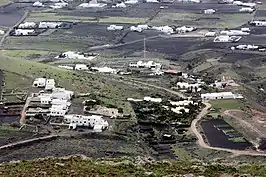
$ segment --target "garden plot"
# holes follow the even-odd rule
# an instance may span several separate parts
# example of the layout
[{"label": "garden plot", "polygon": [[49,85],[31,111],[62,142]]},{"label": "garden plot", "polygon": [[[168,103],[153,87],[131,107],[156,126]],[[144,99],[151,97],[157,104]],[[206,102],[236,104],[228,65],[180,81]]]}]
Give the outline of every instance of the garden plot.
[{"label": "garden plot", "polygon": [[221,119],[212,119],[214,120],[210,120],[202,122],[201,125],[203,129],[205,135],[210,145],[214,147],[218,147],[232,149],[236,149],[241,150],[246,149],[251,147],[251,143],[246,140],[247,139],[237,131],[223,120]]},{"label": "garden plot", "polygon": [[63,11],[59,12],[59,14],[64,16],[69,15],[69,16],[92,17],[103,17],[107,16],[112,17],[118,17],[137,18],[148,18],[156,14],[158,10],[158,7],[157,9],[147,8],[144,10],[145,9],[140,9],[141,5],[139,4],[135,5],[131,5],[130,7],[124,8],[114,8],[98,9],[96,10],[92,8],[90,9],[85,9],[69,11]]},{"label": "garden plot", "polygon": [[242,25],[246,24],[247,20],[251,20],[253,15],[249,14],[214,14],[211,16],[204,14],[199,14],[186,12],[170,13],[161,11],[154,19],[151,20],[150,24],[153,25],[178,25],[183,26],[181,25],[193,26],[201,28],[235,28]]}]

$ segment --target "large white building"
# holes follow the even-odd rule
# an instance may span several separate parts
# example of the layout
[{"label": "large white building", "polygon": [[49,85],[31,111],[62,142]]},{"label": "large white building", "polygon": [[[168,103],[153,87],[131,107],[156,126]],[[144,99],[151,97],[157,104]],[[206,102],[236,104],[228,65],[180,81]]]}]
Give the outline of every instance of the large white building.
[{"label": "large white building", "polygon": [[95,58],[96,58],[96,56],[88,55],[88,56],[83,53],[76,52],[70,51],[66,51],[68,52],[65,52],[61,54],[60,55],[55,57],[57,59],[65,58],[66,59],[74,59],[87,60],[91,60]]},{"label": "large white building", "polygon": [[47,29],[46,28],[54,29],[52,28],[59,28],[61,26],[62,22],[40,22],[38,26],[38,28],[42,29],[41,28]]},{"label": "large white building", "polygon": [[107,120],[105,120],[102,116],[94,115],[89,116],[79,115],[72,114],[70,115],[65,115],[64,118],[64,123],[69,124],[69,128],[72,129],[74,129],[79,126],[91,127],[92,128],[97,129],[98,132],[100,128],[102,130],[103,130],[108,128],[109,124],[108,124]]},{"label": "large white building", "polygon": [[34,81],[32,86],[34,87],[38,87],[41,88],[45,87],[46,83],[46,79],[44,78],[36,78]]},{"label": "large white building", "polygon": [[209,93],[201,94],[201,98],[204,100],[209,100],[224,99],[240,99],[244,97],[240,94],[235,94],[231,92],[218,92],[216,93]]},{"label": "large white building", "polygon": [[53,79],[46,79],[45,91],[46,90],[53,90],[55,87],[55,80]]},{"label": "large white building", "polygon": [[162,64],[161,63],[157,63],[153,61],[143,62],[145,61],[139,61],[136,63],[131,63],[130,62],[129,67],[144,68],[150,68],[148,69],[155,68],[161,68],[162,66]]},{"label": "large white building", "polygon": [[146,98],[145,96],[143,100],[145,101],[154,102],[160,103],[161,101],[162,103],[162,98],[154,98],[146,96]]}]

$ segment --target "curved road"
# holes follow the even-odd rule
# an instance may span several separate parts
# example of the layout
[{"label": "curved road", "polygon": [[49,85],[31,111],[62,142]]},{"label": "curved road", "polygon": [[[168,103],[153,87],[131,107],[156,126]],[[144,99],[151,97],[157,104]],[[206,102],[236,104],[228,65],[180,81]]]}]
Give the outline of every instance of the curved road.
[{"label": "curved road", "polygon": [[232,153],[236,156],[241,155],[258,156],[266,156],[266,153],[254,151],[248,150],[237,150],[222,148],[216,147],[212,147],[206,143],[205,142],[201,134],[197,129],[196,127],[199,120],[205,116],[208,112],[208,110],[211,106],[212,105],[206,102],[204,103],[205,107],[199,114],[196,118],[196,119],[193,120],[191,125],[191,129],[193,132],[197,137],[198,141],[197,140],[198,145],[204,148],[210,149],[212,150],[223,151]]}]

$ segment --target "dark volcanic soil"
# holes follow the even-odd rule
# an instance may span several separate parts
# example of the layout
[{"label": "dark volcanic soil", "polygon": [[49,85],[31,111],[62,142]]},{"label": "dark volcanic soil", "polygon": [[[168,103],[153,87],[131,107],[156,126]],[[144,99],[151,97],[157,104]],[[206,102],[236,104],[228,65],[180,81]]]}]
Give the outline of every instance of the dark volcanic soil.
[{"label": "dark volcanic soil", "polygon": [[[221,119],[218,120],[209,120],[204,122],[203,121],[201,125],[210,145],[214,147],[219,147],[233,149],[237,149],[242,150],[250,147],[251,145],[251,143],[247,142],[233,142],[227,139],[230,137],[222,132],[222,129],[224,130],[227,129],[233,129],[232,127],[223,120]],[[222,128],[220,130],[219,130],[214,126],[218,126],[220,125],[227,126],[226,128]],[[231,135],[235,134],[240,135],[237,131],[233,131],[235,132],[230,133]]]},{"label": "dark volcanic soil", "polygon": [[60,138],[50,141],[42,142],[27,146],[18,149],[6,150],[1,150],[0,155],[0,162],[4,162],[14,160],[21,160],[28,159],[43,158],[49,156],[54,156],[58,157],[63,156],[79,154],[83,154],[90,157],[112,157],[127,156],[148,155],[140,146],[121,138],[117,137],[108,137],[104,135],[88,135],[87,137],[71,138]]}]

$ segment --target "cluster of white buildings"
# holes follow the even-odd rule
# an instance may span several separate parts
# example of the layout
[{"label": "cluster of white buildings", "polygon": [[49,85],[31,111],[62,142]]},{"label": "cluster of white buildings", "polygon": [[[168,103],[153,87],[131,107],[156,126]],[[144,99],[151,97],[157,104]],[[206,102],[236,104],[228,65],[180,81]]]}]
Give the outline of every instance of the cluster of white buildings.
[{"label": "cluster of white buildings", "polygon": [[17,36],[26,36],[35,34],[35,30],[33,29],[14,29],[13,33],[12,34],[12,35]]},{"label": "cluster of white buildings", "polygon": [[69,124],[69,129],[76,129],[76,127],[87,127],[94,128],[92,129],[96,132],[101,132],[109,127],[107,120],[105,120],[102,116],[96,115],[87,116],[81,115],[72,114],[70,115],[65,115],[64,118],[64,123]]},{"label": "cluster of white buildings", "polygon": [[101,8],[107,6],[107,4],[103,3],[98,3],[97,0],[92,0],[88,3],[83,3],[78,6],[78,7],[83,8]]},{"label": "cluster of white buildings", "polygon": [[[59,9],[64,8],[68,6],[68,3],[66,2],[54,1],[52,2],[56,2],[55,3],[51,5],[47,5],[47,7],[54,9]],[[41,2],[37,1],[33,3],[32,6],[35,7],[46,7],[46,5],[45,5]]]},{"label": "cluster of white buildings", "polygon": [[203,11],[205,15],[206,14],[213,14],[217,11],[213,9],[207,9]]},{"label": "cluster of white buildings", "polygon": [[236,42],[241,41],[239,40],[243,37],[239,36],[234,36],[220,35],[221,36],[216,36],[213,41],[213,42],[217,42],[222,43],[222,42],[224,43],[231,42],[229,43]]},{"label": "cluster of white buildings", "polygon": [[51,28],[49,29],[59,28],[62,24],[62,22],[52,22],[46,21],[48,22],[41,22],[38,24],[34,22],[25,22],[18,25],[18,28],[21,29],[28,29],[35,28],[44,29]]},{"label": "cluster of white buildings", "polygon": [[194,92],[198,92],[202,90],[201,89],[200,87],[202,84],[201,82],[193,83],[181,82],[177,82],[176,85],[179,90],[180,88],[180,90],[185,92],[190,90],[190,91]]},{"label": "cluster of white buildings", "polygon": [[131,63],[130,62],[129,67],[138,68],[147,68],[151,69],[154,68],[159,69],[163,66],[162,65],[161,63],[157,63],[153,61],[149,61],[145,62],[140,60],[141,61],[139,61],[136,63]]},{"label": "cluster of white buildings", "polygon": [[120,71],[119,70],[112,68],[104,66],[106,67],[91,67],[85,64],[75,64],[74,66],[62,65],[58,65],[59,68],[61,68],[70,70],[87,71],[89,70],[94,72],[105,73],[116,74]]},{"label": "cluster of white buildings", "polygon": [[264,52],[266,51],[266,47],[262,46],[247,44],[240,44],[242,45],[233,46],[229,49],[234,50],[246,50],[257,51]]},{"label": "cluster of white buildings", "polygon": [[[102,116],[94,115],[88,116],[73,114],[67,114],[71,105],[71,100],[75,92],[67,90],[64,88],[56,88],[54,79],[36,78],[33,83],[33,87],[42,88],[45,89],[37,93],[33,93],[31,97],[27,98],[30,100],[29,105],[32,105],[26,109],[26,116],[31,117],[40,114],[44,116],[57,117],[62,117],[63,119],[62,124],[58,125],[68,125],[70,129],[75,129],[78,127],[87,127],[92,128],[96,132],[100,132],[108,128],[109,124]],[[31,107],[37,104],[37,106]]]},{"label": "cluster of white buildings", "polygon": [[124,29],[124,27],[119,25],[111,25],[107,27],[107,30],[110,31],[114,31],[118,30],[119,31]]},{"label": "cluster of white buildings", "polygon": [[231,77],[227,77],[223,76],[221,80],[219,81],[216,80],[213,84],[210,84],[210,86],[215,88],[222,89],[223,89],[229,86],[230,87],[236,87],[240,86],[236,83],[235,82]]},{"label": "cluster of white buildings", "polygon": [[30,98],[30,103],[38,103],[42,105],[48,105],[50,109],[42,109],[41,107],[33,108],[29,108],[26,112],[26,116],[34,116],[38,114],[40,114],[53,117],[64,116],[68,111],[71,104],[71,102],[70,101],[74,94],[74,92],[72,91],[67,90],[63,88],[56,88],[54,79],[38,78],[37,77],[34,81],[32,86],[38,88],[44,88],[44,90],[49,91],[51,92],[40,91],[39,93],[33,93],[31,98],[30,96],[29,100]]},{"label": "cluster of white buildings", "polygon": [[91,60],[96,58],[98,56],[94,54],[90,55],[79,52],[70,51],[66,51],[68,52],[65,52],[55,57],[57,59],[74,59],[87,60]]},{"label": "cluster of white buildings", "polygon": [[251,25],[256,26],[266,26],[266,21],[254,20],[256,21],[252,21],[248,23]]},{"label": "cluster of white buildings", "polygon": [[[130,31],[135,32],[143,32],[145,30],[154,30],[162,32],[165,34],[172,34],[176,32],[177,33],[183,33],[190,32],[196,30],[196,27],[191,27],[183,26],[175,28],[168,26],[149,26],[145,24],[141,24],[139,25],[130,27]],[[119,31],[124,29],[124,27],[120,25],[117,25],[113,24],[109,26],[108,25],[107,30],[112,31]]]}]

